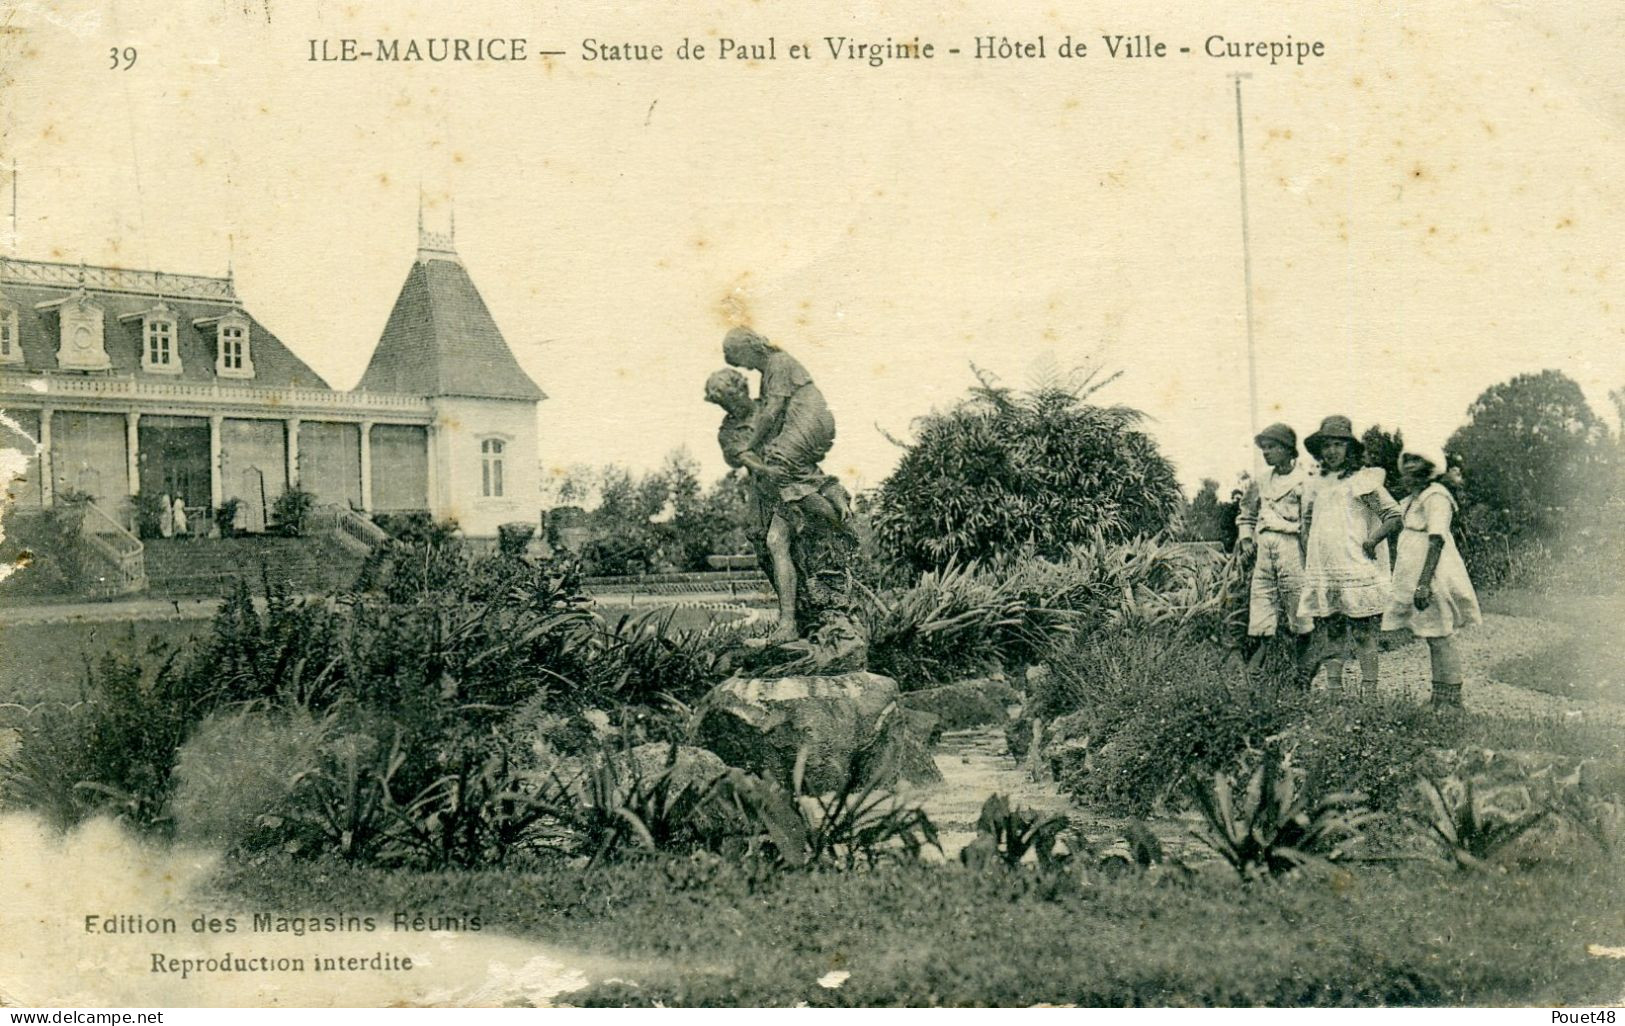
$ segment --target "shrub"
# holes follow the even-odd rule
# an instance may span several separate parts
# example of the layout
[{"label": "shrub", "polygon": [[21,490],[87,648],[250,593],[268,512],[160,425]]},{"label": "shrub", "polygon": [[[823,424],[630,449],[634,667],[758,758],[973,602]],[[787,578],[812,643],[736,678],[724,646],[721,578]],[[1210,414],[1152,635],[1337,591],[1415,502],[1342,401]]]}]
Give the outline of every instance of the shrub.
[{"label": "shrub", "polygon": [[1022,575],[978,568],[951,566],[922,574],[914,587],[864,593],[858,612],[868,632],[870,668],[895,679],[904,687],[925,686],[1043,658],[1058,639],[1069,633],[1076,615],[1034,584],[1035,574]]},{"label": "shrub", "polygon": [[306,521],[315,504],[315,494],[295,487],[289,487],[273,502],[272,515],[279,531],[290,536],[303,535]]},{"label": "shrub", "polygon": [[1553,815],[1556,809],[1548,805],[1509,814],[1491,808],[1479,799],[1472,778],[1449,777],[1437,782],[1424,776],[1418,779],[1417,787],[1425,803],[1423,816],[1418,817],[1461,870],[1482,869],[1504,849]]},{"label": "shrub", "polygon": [[273,712],[241,710],[217,712],[206,718],[179,749],[174,772],[175,783],[171,809],[177,838],[187,842],[207,844],[230,851],[259,852],[276,846],[285,841],[279,812],[305,772],[313,766],[325,741],[328,724],[299,709]]},{"label": "shrub", "polygon": [[194,688],[195,679],[178,671],[175,651],[155,646],[144,660],[107,655],[87,668],[79,703],[43,706],[19,723],[19,751],[0,768],[0,790],[9,802],[35,809],[59,826],[70,826],[101,812],[145,828],[165,826],[175,753],[192,725],[207,711]]},{"label": "shrub", "polygon": [[980,384],[969,399],[948,411],[927,416],[918,423],[918,437],[879,490],[873,522],[880,545],[890,558],[919,572],[990,559],[1030,544],[1040,555],[1060,557],[1070,545],[1099,534],[1114,540],[1163,531],[1178,511],[1182,500],[1171,466],[1148,436],[1135,429],[1141,415],[1122,407],[1100,407],[1083,401],[1106,382],[1087,380],[1075,390],[1049,384],[1023,396],[997,387],[979,371]]},{"label": "shrub", "polygon": [[1308,698],[1284,681],[1249,674],[1240,660],[1209,643],[1191,643],[1163,633],[1108,635],[1082,643],[1052,663],[1052,673],[1038,684],[1030,702],[1040,717],[1067,714],[1072,737],[1086,741],[1085,758],[1062,773],[1059,783],[1078,798],[1129,814],[1146,815],[1160,801],[1176,793],[1189,776],[1206,776],[1228,766],[1247,749],[1257,747],[1298,720]]},{"label": "shrub", "polygon": [[503,556],[518,557],[523,556],[530,541],[536,532],[536,525],[524,522],[502,523],[498,528],[499,551]]},{"label": "shrub", "polygon": [[788,790],[775,781],[734,773],[725,779],[718,796],[753,826],[753,848],[771,856],[779,864],[792,868],[827,866],[852,870],[861,864],[871,868],[884,861],[918,862],[926,846],[942,851],[935,825],[920,807],[902,804],[876,782],[861,752],[850,760],[845,781],[829,795],[804,795],[802,786],[807,750],[799,754]]},{"label": "shrub", "polygon": [[669,705],[672,700],[692,705],[727,675],[720,668],[723,654],[736,647],[744,631],[740,626],[717,622],[698,629],[682,630],[674,627],[675,608],[661,611],[620,617],[613,623],[595,621],[575,672],[575,687],[560,700],[576,707],[636,706],[645,708]]},{"label": "shrub", "polygon": [[[1346,858],[1363,837],[1364,828],[1374,815],[1364,808],[1362,795],[1331,794],[1312,804],[1303,785],[1303,772],[1292,764],[1290,750],[1249,753],[1236,776],[1224,770],[1215,771],[1209,783],[1191,781],[1189,791],[1205,823],[1196,836],[1230,865],[1243,880],[1278,876],[1309,866],[1323,864]],[[1247,782],[1238,789],[1239,778]]]},{"label": "shrub", "polygon": [[143,492],[133,496],[130,500],[137,534],[141,539],[150,539],[161,535],[161,523],[163,515],[166,511],[163,496]]},{"label": "shrub", "polygon": [[1284,734],[1295,746],[1297,763],[1306,773],[1305,788],[1312,799],[1340,792],[1360,792],[1373,808],[1394,813],[1405,807],[1413,788],[1416,773],[1435,749],[1457,744],[1466,728],[1461,720],[1440,717],[1425,705],[1401,698],[1379,695],[1345,695],[1337,698],[1318,694],[1307,696],[1303,717]]},{"label": "shrub", "polygon": [[213,516],[219,536],[223,538],[233,537],[236,533],[235,521],[241,506],[241,500],[229,497],[213,508]]},{"label": "shrub", "polygon": [[375,513],[370,516],[376,525],[397,541],[410,545],[426,544],[441,546],[450,545],[458,540],[456,520],[448,519],[437,521],[426,511],[409,511],[396,513]]},{"label": "shrub", "polygon": [[1064,816],[1045,816],[1026,809],[1012,808],[1005,796],[993,794],[983,804],[976,825],[977,837],[960,852],[961,862],[972,866],[1001,864],[1007,868],[1018,868],[1030,851],[1040,867],[1046,869],[1057,864],[1056,842],[1069,824]]}]

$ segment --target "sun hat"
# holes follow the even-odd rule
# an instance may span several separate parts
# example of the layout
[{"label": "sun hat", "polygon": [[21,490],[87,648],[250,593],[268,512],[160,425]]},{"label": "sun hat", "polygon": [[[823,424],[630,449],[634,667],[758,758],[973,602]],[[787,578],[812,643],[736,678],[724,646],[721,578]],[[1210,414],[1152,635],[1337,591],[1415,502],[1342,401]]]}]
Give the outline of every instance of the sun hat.
[{"label": "sun hat", "polygon": [[1283,423],[1274,423],[1263,429],[1255,438],[1255,444],[1260,445],[1267,440],[1272,440],[1284,446],[1296,457],[1298,450],[1296,432],[1290,426]]},{"label": "sun hat", "polygon": [[1352,424],[1349,418],[1339,415],[1331,415],[1322,420],[1319,430],[1305,439],[1305,447],[1318,461],[1324,443],[1331,440],[1343,440],[1349,444],[1349,457],[1351,461],[1358,460],[1364,451],[1364,445],[1352,430]]},{"label": "sun hat", "polygon": [[1432,442],[1413,442],[1407,439],[1404,443],[1398,462],[1401,469],[1407,460],[1423,460],[1431,466],[1431,473],[1434,478],[1443,475],[1449,470],[1447,458],[1442,445]]}]

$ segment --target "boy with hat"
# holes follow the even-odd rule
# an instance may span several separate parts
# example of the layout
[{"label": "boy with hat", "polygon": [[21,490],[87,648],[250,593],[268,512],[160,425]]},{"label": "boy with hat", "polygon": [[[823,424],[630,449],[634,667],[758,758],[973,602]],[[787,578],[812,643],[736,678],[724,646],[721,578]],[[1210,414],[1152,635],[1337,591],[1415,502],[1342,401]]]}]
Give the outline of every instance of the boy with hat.
[{"label": "boy with hat", "polygon": [[1298,451],[1295,430],[1279,422],[1266,427],[1254,439],[1270,471],[1250,489],[1236,522],[1240,532],[1240,550],[1244,560],[1253,560],[1250,589],[1248,634],[1242,652],[1250,662],[1258,657],[1265,638],[1275,635],[1284,609],[1286,624],[1295,640],[1296,655],[1307,684],[1313,619],[1297,613],[1303,578],[1303,554],[1299,538],[1307,476],[1297,461]]}]

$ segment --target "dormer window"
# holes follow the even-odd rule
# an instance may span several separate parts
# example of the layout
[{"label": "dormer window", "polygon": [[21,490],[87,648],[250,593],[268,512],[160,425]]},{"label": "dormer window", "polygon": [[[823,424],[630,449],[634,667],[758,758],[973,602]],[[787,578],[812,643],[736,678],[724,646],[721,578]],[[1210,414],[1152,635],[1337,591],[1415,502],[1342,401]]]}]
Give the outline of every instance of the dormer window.
[{"label": "dormer window", "polygon": [[254,372],[250,340],[250,323],[246,316],[236,311],[217,318],[208,318],[193,322],[200,328],[214,327],[216,342],[216,360],[215,369],[218,376],[226,378],[253,378]]},{"label": "dormer window", "polygon": [[178,374],[182,369],[178,346],[177,322],[172,312],[164,305],[142,314],[142,367],[144,371],[155,373]]},{"label": "dormer window", "polygon": [[24,362],[20,343],[18,313],[15,307],[5,303],[0,303],[0,364],[11,364]]}]

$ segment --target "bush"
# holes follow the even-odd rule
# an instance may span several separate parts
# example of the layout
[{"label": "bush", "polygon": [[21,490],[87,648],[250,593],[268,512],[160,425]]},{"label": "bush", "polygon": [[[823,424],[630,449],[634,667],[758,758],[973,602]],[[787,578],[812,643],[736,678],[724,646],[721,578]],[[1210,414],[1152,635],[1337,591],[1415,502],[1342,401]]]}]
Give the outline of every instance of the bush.
[{"label": "bush", "polygon": [[1035,586],[1036,573],[1029,575],[954,566],[923,573],[914,587],[864,592],[858,613],[868,634],[869,664],[873,671],[895,678],[904,689],[926,686],[1040,660],[1072,629],[1075,613],[1060,602],[1055,590]]},{"label": "bush", "polygon": [[1139,414],[1121,407],[1100,407],[1083,402],[1100,384],[1071,390],[1051,385],[1022,396],[996,387],[983,375],[971,398],[946,412],[933,414],[919,421],[918,438],[880,488],[873,520],[877,537],[888,557],[917,571],[937,570],[958,563],[985,561],[1028,545],[1041,555],[1059,558],[1069,546],[1097,535],[1115,540],[1164,531],[1180,509],[1182,498],[1171,467],[1148,436],[1135,429]]},{"label": "bush", "polygon": [[1115,633],[1087,640],[1053,661],[1050,674],[1037,683],[1028,698],[1033,713],[1047,719],[1066,716],[1067,740],[1086,741],[1086,758],[1064,770],[1058,783],[1081,800],[1140,817],[1179,790],[1189,777],[1209,777],[1296,721],[1308,698],[1289,683],[1291,676],[1249,675],[1239,659],[1210,643],[1193,643],[1166,632],[1143,634]]},{"label": "bush", "polygon": [[165,828],[175,754],[190,728],[205,711],[195,689],[196,677],[177,671],[176,652],[155,647],[145,660],[108,655],[87,668],[80,701],[71,705],[52,704],[39,708],[18,723],[19,751],[0,766],[0,791],[7,803],[32,808],[59,826],[71,826],[98,813],[107,813],[141,828]]},{"label": "bush", "polygon": [[4,594],[12,596],[82,594],[92,581],[93,552],[83,535],[84,497],[69,492],[54,506],[29,517],[8,511],[5,520],[5,537],[0,540],[0,558],[14,570],[3,582]]},{"label": "bush", "polygon": [[223,538],[233,537],[236,533],[235,521],[241,506],[241,500],[234,498],[224,499],[218,506],[213,508],[213,516],[219,536]]},{"label": "bush", "polygon": [[315,504],[315,494],[290,486],[273,502],[272,517],[279,531],[284,534],[292,536],[303,535],[306,521]]},{"label": "bush", "polygon": [[136,532],[141,539],[155,538],[161,536],[161,523],[165,509],[164,496],[142,492],[130,498],[135,524]]},{"label": "bush", "polygon": [[1306,773],[1306,789],[1315,800],[1337,792],[1361,792],[1373,809],[1394,813],[1408,806],[1417,772],[1426,764],[1430,751],[1458,744],[1466,727],[1462,719],[1441,717],[1427,706],[1406,699],[1383,696],[1347,695],[1336,698],[1318,694],[1309,696],[1303,719],[1291,727],[1286,736],[1295,745],[1297,762]]},{"label": "bush", "polygon": [[503,556],[520,557],[525,555],[528,544],[536,532],[536,525],[524,522],[514,522],[499,525],[498,530],[499,551]]},{"label": "bush", "polygon": [[305,773],[313,767],[326,738],[327,725],[302,710],[270,712],[220,711],[205,719],[180,748],[174,771],[175,783],[171,809],[177,839],[190,843],[203,844],[229,851],[260,852],[284,843],[283,820],[277,815]]}]

